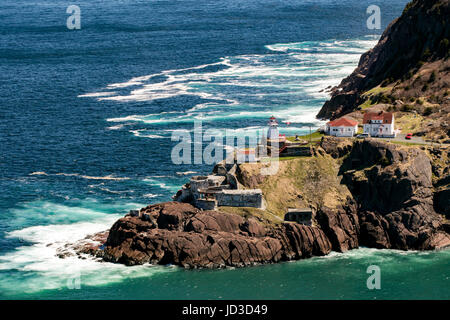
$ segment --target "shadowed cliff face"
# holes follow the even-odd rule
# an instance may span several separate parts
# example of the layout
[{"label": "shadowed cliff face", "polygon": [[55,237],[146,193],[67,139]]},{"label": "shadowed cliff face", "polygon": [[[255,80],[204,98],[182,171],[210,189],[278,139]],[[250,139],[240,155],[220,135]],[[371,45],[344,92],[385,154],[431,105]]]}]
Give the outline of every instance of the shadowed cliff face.
[{"label": "shadowed cliff face", "polygon": [[430,160],[424,151],[417,148],[409,148],[371,139],[361,141],[356,141],[350,153],[345,160],[341,168],[344,183],[348,186],[359,206],[358,211],[360,230],[360,245],[378,248],[413,249],[431,249],[450,245],[450,235],[445,232],[443,224],[443,218],[434,211],[433,204],[432,166]]},{"label": "shadowed cliff face", "polygon": [[[358,66],[353,73],[343,80],[339,86],[333,89],[331,99],[326,102],[318,114],[317,118],[336,118],[353,111],[366,100],[361,93],[379,85],[384,81],[393,82],[397,80],[401,81],[411,78],[411,74],[418,72],[420,65],[429,62],[440,60],[444,61],[448,57],[449,49],[450,27],[449,20],[450,12],[448,0],[416,0],[407,5],[401,17],[393,21],[384,32],[379,42],[373,49],[362,55]],[[448,75],[448,70],[436,68],[437,78],[441,75]],[[396,98],[402,98],[400,93]]]}]

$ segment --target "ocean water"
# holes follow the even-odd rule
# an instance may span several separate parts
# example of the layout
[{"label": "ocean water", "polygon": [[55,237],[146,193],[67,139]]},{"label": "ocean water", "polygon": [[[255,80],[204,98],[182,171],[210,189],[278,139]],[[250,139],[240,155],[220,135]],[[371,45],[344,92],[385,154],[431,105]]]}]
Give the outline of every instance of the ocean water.
[{"label": "ocean water", "polygon": [[[0,5],[0,299],[46,299],[227,299],[449,299],[450,251],[420,252],[362,249],[301,261],[241,269],[211,270],[185,270],[170,266],[148,266],[128,267],[85,259],[55,257],[58,248],[108,227],[130,209],[168,200],[191,175],[210,172],[211,164],[173,165],[170,155],[175,142],[171,140],[172,133],[180,129],[192,131],[194,121],[201,120],[204,128],[220,137],[231,132],[237,136],[258,133],[272,114],[280,120],[281,133],[302,134],[323,124],[314,117],[327,97],[323,89],[337,84],[355,68],[362,53],[374,46],[382,31],[402,10],[407,1],[376,1],[381,8],[382,30],[368,30],[366,25],[368,1],[295,0],[227,1],[110,1],[88,0],[76,1],[81,9],[81,30],[66,29],[68,1],[4,0]],[[367,268],[370,264],[381,267],[381,290],[367,290]]]}]

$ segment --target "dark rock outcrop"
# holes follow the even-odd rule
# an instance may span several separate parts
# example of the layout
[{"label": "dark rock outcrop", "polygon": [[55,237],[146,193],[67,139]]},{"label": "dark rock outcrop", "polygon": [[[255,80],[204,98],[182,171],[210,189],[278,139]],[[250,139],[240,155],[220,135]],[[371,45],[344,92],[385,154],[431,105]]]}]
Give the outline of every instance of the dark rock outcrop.
[{"label": "dark rock outcrop", "polygon": [[448,186],[447,187],[437,191],[434,195],[434,202],[436,211],[443,214],[448,218],[450,218],[450,190]]},{"label": "dark rock outcrop", "polygon": [[103,250],[98,249],[96,255],[101,257],[106,261],[121,263],[131,265],[148,263],[155,264],[174,264],[189,268],[203,267],[208,268],[218,268],[228,266],[235,266],[239,267],[263,263],[268,263],[324,255],[331,251],[331,244],[323,232],[318,228],[291,223],[286,223],[279,226],[264,227],[261,223],[253,218],[245,219],[239,215],[229,214],[213,211],[200,211],[189,204],[174,202],[168,202],[147,207],[142,209],[139,216],[128,215],[116,222],[111,229]]},{"label": "dark rock outcrop", "polygon": [[334,158],[339,158],[347,154],[351,151],[353,144],[353,143],[352,139],[348,138],[342,138],[330,136],[324,136],[321,140],[320,145],[325,151],[325,152],[329,154]]},{"label": "dark rock outcrop", "polygon": [[318,224],[329,239],[332,245],[333,251],[344,252],[359,247],[359,238],[360,234],[359,219],[357,213],[357,207],[355,202],[351,199],[347,199],[347,203],[337,208],[332,209],[325,207],[319,208],[315,217]]},{"label": "dark rock outcrop", "polygon": [[360,245],[378,248],[413,249],[432,249],[450,245],[450,235],[443,231],[443,219],[433,209],[433,187],[431,179],[431,163],[425,152],[416,148],[408,148],[376,140],[368,139],[363,141],[356,141],[351,152],[341,167],[344,183],[348,186],[359,206],[358,212],[360,227]]}]

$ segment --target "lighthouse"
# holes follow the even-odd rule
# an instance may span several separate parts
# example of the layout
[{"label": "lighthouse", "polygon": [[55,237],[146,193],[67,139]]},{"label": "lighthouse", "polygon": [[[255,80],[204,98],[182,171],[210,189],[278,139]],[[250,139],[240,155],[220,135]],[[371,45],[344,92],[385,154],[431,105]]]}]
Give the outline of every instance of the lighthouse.
[{"label": "lighthouse", "polygon": [[269,126],[267,137],[268,140],[278,140],[279,138],[278,122],[277,122],[275,117],[273,115],[269,120],[268,124]]}]

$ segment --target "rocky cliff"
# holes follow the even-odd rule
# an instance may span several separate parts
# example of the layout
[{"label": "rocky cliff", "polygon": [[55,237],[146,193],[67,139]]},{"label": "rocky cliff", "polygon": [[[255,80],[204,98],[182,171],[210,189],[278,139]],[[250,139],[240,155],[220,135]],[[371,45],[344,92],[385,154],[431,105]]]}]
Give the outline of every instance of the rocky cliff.
[{"label": "rocky cliff", "polygon": [[410,113],[420,114],[424,119],[417,124],[417,128],[406,128],[435,140],[448,140],[449,136],[450,108],[448,84],[450,80],[450,64],[449,60],[450,46],[449,42],[450,36],[450,6],[448,0],[414,0],[407,5],[402,15],[391,23],[382,35],[377,45],[372,49],[361,56],[358,66],[351,75],[341,81],[340,85],[332,89],[331,99],[324,104],[317,117],[322,118],[332,119],[351,113],[362,113],[375,106],[404,113],[397,116],[406,116]]},{"label": "rocky cliff", "polygon": [[294,223],[284,223],[277,226],[268,226],[253,218],[246,219],[241,216],[214,211],[200,211],[189,204],[176,202],[168,202],[146,207],[142,209],[139,216],[128,215],[116,222],[110,230],[104,247],[82,247],[79,251],[96,255],[107,261],[132,265],[148,263],[155,264],[173,264],[182,266],[186,268],[219,268],[227,266],[243,267],[256,264],[276,262],[325,255],[331,251],[331,243],[320,228],[299,225]]},{"label": "rocky cliff", "polygon": [[[377,248],[428,250],[450,246],[450,224],[444,217],[448,210],[448,196],[448,163],[442,161],[448,151],[404,146],[373,139],[354,141],[324,136],[319,146],[315,147],[314,156],[281,161],[279,172],[273,176],[261,176],[258,172],[262,164],[240,164],[239,175],[243,186],[261,187],[269,203],[265,210],[221,207],[218,211],[202,211],[187,203],[171,202],[152,205],[130,213],[115,223],[110,230],[85,239],[74,246],[78,254],[91,254],[107,261],[130,265],[150,263],[155,264],[174,264],[189,268],[219,268],[229,266],[241,267],[257,264],[293,260],[328,254],[332,250],[342,252],[362,246]],[[310,207],[313,211],[313,226],[307,226],[291,222],[287,223],[278,218],[288,207]],[[71,250],[62,250],[59,256],[64,257]],[[431,155],[440,159],[439,165]]]},{"label": "rocky cliff", "polygon": [[381,141],[370,139],[363,141],[356,141],[341,167],[342,180],[349,188],[358,204],[358,212],[360,231],[359,244],[365,246],[378,248],[413,249],[433,249],[450,245],[450,236],[445,230],[443,217],[436,212],[433,205],[434,189],[432,182],[432,165],[430,159],[424,151],[417,148],[409,148]]}]

